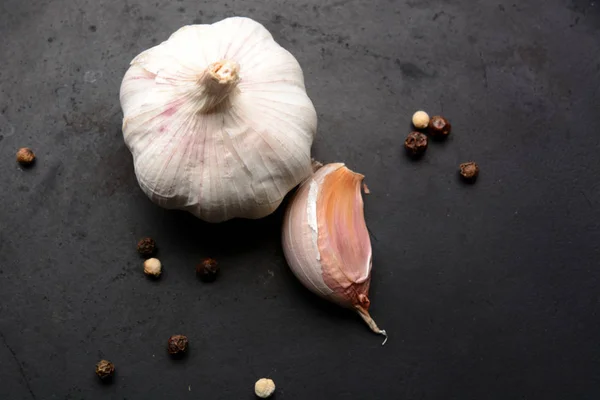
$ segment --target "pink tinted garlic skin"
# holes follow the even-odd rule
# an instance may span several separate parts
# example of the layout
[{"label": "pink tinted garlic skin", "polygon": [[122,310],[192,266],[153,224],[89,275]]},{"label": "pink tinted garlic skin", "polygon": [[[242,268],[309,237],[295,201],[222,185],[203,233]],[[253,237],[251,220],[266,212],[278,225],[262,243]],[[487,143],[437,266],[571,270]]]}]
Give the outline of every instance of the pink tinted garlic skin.
[{"label": "pink tinted garlic skin", "polygon": [[372,260],[371,242],[364,218],[363,204],[361,189],[364,176],[349,170],[342,162],[324,165],[302,184],[288,206],[284,220],[283,233],[283,246],[286,259],[292,271],[302,284],[314,293],[345,308],[355,309],[372,330],[387,337],[386,332],[378,328],[368,312],[370,301],[368,297],[371,276]]}]

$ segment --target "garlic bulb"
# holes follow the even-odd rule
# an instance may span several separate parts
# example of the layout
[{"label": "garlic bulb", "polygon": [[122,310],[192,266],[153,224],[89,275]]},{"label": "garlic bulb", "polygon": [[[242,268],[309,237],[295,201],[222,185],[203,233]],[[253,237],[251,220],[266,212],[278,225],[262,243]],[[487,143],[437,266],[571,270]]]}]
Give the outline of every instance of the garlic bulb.
[{"label": "garlic bulb", "polygon": [[301,185],[288,207],[284,220],[282,239],[285,257],[295,276],[310,290],[320,296],[347,308],[355,309],[373,331],[386,337],[383,343],[387,340],[386,332],[378,328],[368,312],[369,304],[368,293],[371,279],[372,255],[370,239],[364,217],[361,186],[364,176],[353,172],[340,162],[323,166]]},{"label": "garlic bulb", "polygon": [[310,150],[316,132],[317,120],[315,109],[305,90],[302,69],[293,55],[276,43],[269,32],[260,24],[248,18],[234,17],[209,25],[188,25],[178,30],[166,41],[143,52],[134,58],[121,83],[120,100],[124,115],[123,124],[124,139],[133,156],[136,175],[140,186],[150,199],[162,207],[187,210],[205,221],[218,222],[234,218],[261,218],[273,212],[287,193],[312,173]]}]

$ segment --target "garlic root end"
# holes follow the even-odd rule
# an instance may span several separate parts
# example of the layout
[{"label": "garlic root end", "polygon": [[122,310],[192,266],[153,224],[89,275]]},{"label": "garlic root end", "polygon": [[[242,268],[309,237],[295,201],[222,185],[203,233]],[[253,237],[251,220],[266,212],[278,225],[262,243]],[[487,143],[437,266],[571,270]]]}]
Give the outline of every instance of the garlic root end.
[{"label": "garlic root end", "polygon": [[369,313],[364,307],[360,306],[355,306],[359,314],[373,332],[384,336],[384,341],[382,342],[382,346],[387,342],[388,336],[386,331],[379,328],[376,323],[372,318]]}]

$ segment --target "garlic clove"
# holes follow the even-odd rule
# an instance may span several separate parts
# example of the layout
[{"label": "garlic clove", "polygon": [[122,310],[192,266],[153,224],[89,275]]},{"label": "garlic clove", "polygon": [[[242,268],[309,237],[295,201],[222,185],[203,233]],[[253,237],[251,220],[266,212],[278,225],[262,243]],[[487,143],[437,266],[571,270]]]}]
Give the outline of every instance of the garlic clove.
[{"label": "garlic clove", "polygon": [[371,276],[372,260],[371,242],[364,217],[364,208],[361,191],[364,176],[349,170],[342,162],[323,166],[301,185],[287,209],[283,229],[283,246],[286,259],[296,277],[310,290],[316,294],[347,308],[355,309],[374,332],[387,336],[384,330],[379,329],[368,313],[369,303],[368,294]]}]

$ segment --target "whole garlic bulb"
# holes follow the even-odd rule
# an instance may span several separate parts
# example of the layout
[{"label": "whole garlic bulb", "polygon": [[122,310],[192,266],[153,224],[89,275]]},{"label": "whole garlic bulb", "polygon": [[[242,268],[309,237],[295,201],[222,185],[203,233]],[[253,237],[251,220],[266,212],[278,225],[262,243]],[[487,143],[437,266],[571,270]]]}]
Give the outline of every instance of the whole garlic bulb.
[{"label": "whole garlic bulb", "polygon": [[178,30],[166,41],[143,52],[134,58],[121,84],[120,99],[124,115],[123,124],[124,139],[133,156],[136,175],[140,186],[150,199],[162,207],[187,210],[207,222],[219,222],[234,218],[261,218],[273,212],[288,192],[312,173],[310,150],[316,132],[317,118],[315,109],[305,90],[302,69],[293,55],[276,43],[269,32],[259,23],[247,18],[231,17],[210,25],[188,25]]}]

